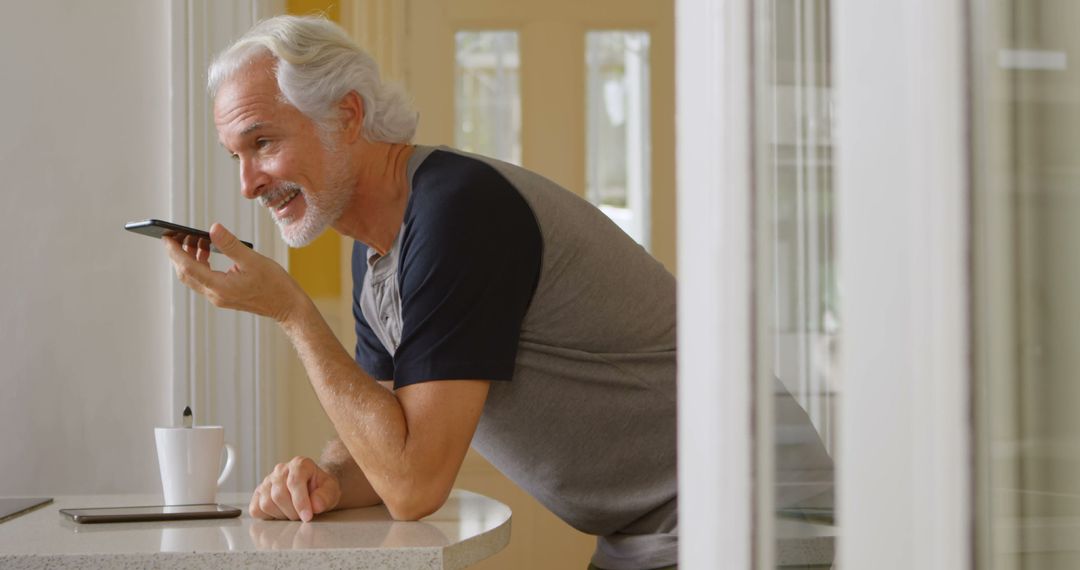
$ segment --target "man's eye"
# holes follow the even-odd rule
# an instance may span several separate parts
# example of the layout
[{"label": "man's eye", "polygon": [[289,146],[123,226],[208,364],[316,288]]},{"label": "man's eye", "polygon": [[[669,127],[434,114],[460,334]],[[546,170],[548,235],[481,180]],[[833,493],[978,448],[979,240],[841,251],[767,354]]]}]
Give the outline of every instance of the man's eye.
[{"label": "man's eye", "polygon": [[257,139],[255,144],[257,148],[262,149],[260,148],[264,148],[270,144],[270,139],[261,138]]}]

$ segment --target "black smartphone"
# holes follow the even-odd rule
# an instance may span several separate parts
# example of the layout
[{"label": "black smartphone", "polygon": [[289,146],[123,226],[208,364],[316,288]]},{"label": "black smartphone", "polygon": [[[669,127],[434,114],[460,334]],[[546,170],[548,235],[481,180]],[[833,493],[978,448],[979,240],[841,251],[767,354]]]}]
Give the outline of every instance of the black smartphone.
[{"label": "black smartphone", "polygon": [[239,517],[242,513],[240,509],[226,505],[212,504],[202,504],[198,505],[152,506],[66,509],[59,509],[61,513],[71,518],[74,522],[86,524],[93,523],[159,521],[229,518]]},{"label": "black smartphone", "polygon": [[[124,225],[126,230],[157,238],[165,236],[190,235],[200,239],[205,239],[208,243],[210,240],[209,232],[173,223],[155,219],[149,219],[145,220],[130,222]],[[252,249],[254,249],[251,242],[240,240],[243,244]],[[211,251],[221,253],[218,249],[211,244]]]}]

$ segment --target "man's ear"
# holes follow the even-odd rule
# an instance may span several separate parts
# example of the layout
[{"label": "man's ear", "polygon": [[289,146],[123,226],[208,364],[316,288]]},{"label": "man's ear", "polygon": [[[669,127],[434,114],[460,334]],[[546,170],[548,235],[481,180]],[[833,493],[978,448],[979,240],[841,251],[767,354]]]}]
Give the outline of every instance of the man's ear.
[{"label": "man's ear", "polygon": [[356,141],[358,137],[362,136],[362,127],[365,109],[363,100],[356,91],[349,91],[339,102],[338,106],[342,137],[345,142],[350,144]]}]

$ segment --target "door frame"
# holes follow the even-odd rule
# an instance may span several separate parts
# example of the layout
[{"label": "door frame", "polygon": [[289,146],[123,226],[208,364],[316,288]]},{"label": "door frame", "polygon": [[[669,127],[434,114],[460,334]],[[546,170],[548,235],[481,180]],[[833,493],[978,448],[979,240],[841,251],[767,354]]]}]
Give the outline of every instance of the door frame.
[{"label": "door frame", "polygon": [[678,319],[678,418],[680,566],[690,568],[753,568],[755,519],[754,450],[753,313],[752,189],[751,6],[750,0],[679,0],[676,11],[677,175],[678,182],[678,254],[680,261]]},{"label": "door frame", "polygon": [[[207,300],[173,278],[171,287],[173,351],[168,417],[160,418],[159,425],[178,425],[180,409],[190,404],[197,423],[225,426],[226,439],[240,450],[234,475],[225,484],[222,490],[247,491],[253,488],[280,458],[279,445],[284,438],[284,399],[277,397],[287,379],[287,341],[274,323],[251,314],[214,308]],[[284,0],[237,0],[233,2],[215,2],[211,0],[179,0],[171,4],[170,23],[171,142],[170,219],[188,225],[205,228],[218,221],[240,236],[252,239],[257,250],[287,268],[287,250],[269,216],[240,195],[238,174],[234,163],[219,146],[212,116],[212,104],[206,91],[206,74],[211,58],[262,19],[284,12]]]},{"label": "door frame", "polygon": [[[871,0],[845,3],[833,12],[836,42],[839,238],[840,266],[843,277],[841,369],[846,379],[840,409],[838,520],[842,522],[839,563],[846,568],[874,567],[886,559],[901,568],[972,568],[973,437],[969,313],[970,300],[969,215],[970,207],[966,7],[964,0]],[[892,22],[887,26],[867,25],[871,22]]]},{"label": "door frame", "polygon": [[[962,0],[864,0],[833,5],[839,268],[842,276],[841,317],[843,391],[840,398],[837,469],[839,538],[838,564],[846,567],[945,568],[971,568],[973,548],[973,449],[969,247],[970,159],[966,3]],[[771,558],[775,537],[755,505],[763,486],[753,476],[755,457],[773,452],[768,428],[757,422],[751,353],[754,255],[751,224],[753,203],[752,60],[753,0],[677,0],[677,75],[679,215],[679,351],[680,564],[695,568],[754,568]]]}]

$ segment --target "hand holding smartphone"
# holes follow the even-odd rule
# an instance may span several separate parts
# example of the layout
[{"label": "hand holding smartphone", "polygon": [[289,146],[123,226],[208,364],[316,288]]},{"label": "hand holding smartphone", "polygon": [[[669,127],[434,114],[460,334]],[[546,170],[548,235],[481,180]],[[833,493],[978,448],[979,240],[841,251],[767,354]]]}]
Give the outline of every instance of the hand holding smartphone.
[{"label": "hand holding smartphone", "polygon": [[[126,230],[156,238],[189,235],[199,239],[204,239],[210,243],[210,236],[209,232],[173,223],[155,219],[148,219],[146,220],[130,222],[124,225]],[[240,240],[243,244],[249,248],[254,249],[251,242]],[[211,251],[219,253],[220,252],[211,242]]]},{"label": "hand holding smartphone", "polygon": [[211,251],[223,252],[212,247],[208,232],[156,220],[147,220],[126,225],[125,229],[156,237],[178,236],[166,242],[164,248],[179,281],[217,307],[242,311],[280,320],[301,307],[295,307],[306,297],[302,289],[283,267],[273,260],[254,251],[251,243],[239,240],[225,228],[219,225],[214,228],[219,234],[227,259],[216,259],[232,263],[228,268],[211,266]]}]

